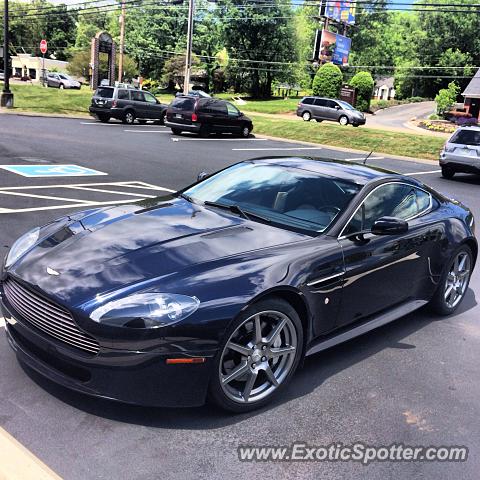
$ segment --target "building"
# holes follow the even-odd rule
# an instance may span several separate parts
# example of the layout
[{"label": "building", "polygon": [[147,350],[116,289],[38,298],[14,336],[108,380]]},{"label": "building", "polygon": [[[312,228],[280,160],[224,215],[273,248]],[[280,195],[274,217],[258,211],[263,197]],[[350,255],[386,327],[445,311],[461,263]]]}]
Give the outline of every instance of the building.
[{"label": "building", "polygon": [[[12,74],[14,77],[21,78],[29,77],[34,82],[40,82],[43,62],[42,57],[34,57],[28,54],[19,54],[19,55],[11,57],[12,65]],[[68,62],[49,59],[50,58],[45,58],[45,67],[46,71],[53,70],[61,72],[66,72]]]},{"label": "building", "polygon": [[480,68],[467,86],[462,94],[464,98],[464,107],[466,112],[471,114],[473,118],[478,118],[480,121]]},{"label": "building", "polygon": [[390,100],[395,98],[394,80],[393,76],[389,77],[382,77],[378,79],[375,83],[373,98],[379,100]]}]

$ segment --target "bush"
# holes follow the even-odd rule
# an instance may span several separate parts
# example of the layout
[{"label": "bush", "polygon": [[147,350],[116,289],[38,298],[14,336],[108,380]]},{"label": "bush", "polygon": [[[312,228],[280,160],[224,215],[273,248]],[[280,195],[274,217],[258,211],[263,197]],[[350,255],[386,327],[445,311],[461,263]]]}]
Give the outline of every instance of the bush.
[{"label": "bush", "polygon": [[343,81],[343,76],[340,68],[332,63],[326,63],[318,69],[313,81],[312,88],[314,95],[334,98],[338,98]]},{"label": "bush", "polygon": [[406,99],[409,103],[415,103],[422,102],[430,100],[428,99],[423,97],[415,96],[414,97],[410,97]]},{"label": "bush", "polygon": [[439,120],[441,117],[437,114],[434,113],[434,114],[429,115],[428,119],[431,120]]},{"label": "bush", "polygon": [[448,89],[441,89],[434,99],[437,105],[437,113],[441,115],[445,114],[447,112],[452,108],[456,101],[457,96],[460,92],[460,88],[454,81],[448,84]]},{"label": "bush", "polygon": [[370,103],[373,91],[374,85],[374,81],[370,72],[364,72],[359,72],[350,80],[349,85],[357,89],[357,98],[355,107],[361,111],[368,111],[370,107]]}]

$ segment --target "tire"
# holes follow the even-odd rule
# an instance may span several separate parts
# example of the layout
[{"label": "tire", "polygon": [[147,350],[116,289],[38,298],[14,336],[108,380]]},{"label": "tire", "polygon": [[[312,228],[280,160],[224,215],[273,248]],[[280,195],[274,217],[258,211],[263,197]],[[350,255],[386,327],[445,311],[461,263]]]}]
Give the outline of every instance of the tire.
[{"label": "tire", "polygon": [[98,117],[99,121],[103,123],[108,123],[110,119],[110,116],[102,114],[99,114]]},{"label": "tire", "polygon": [[131,110],[127,110],[124,115],[122,122],[126,124],[131,125],[135,122],[135,113]]},{"label": "tire", "polygon": [[446,166],[441,166],[441,173],[443,178],[448,179],[452,179],[456,173],[455,170],[450,167]]},{"label": "tire", "polygon": [[249,126],[245,124],[241,128],[240,136],[243,138],[248,138],[250,135],[251,130]]},{"label": "tire", "polygon": [[144,125],[147,123],[147,120],[137,120],[139,124]]},{"label": "tire", "polygon": [[171,128],[172,133],[175,135],[179,135],[183,132],[179,129],[175,128]]},{"label": "tire", "polygon": [[338,121],[340,125],[344,126],[348,125],[349,121],[348,122],[348,117],[344,115],[341,115]]},{"label": "tire", "polygon": [[305,121],[310,121],[311,119],[311,113],[307,111],[304,111],[302,115],[302,119]]},{"label": "tire", "polygon": [[[440,315],[450,315],[457,309],[463,300],[469,284],[473,267],[473,255],[471,249],[465,244],[459,247],[452,256],[446,268],[441,277],[436,291],[429,304],[431,310]],[[447,293],[449,289],[451,293]]]},{"label": "tire", "polygon": [[[209,400],[223,409],[237,413],[247,412],[261,407],[273,400],[288,384],[296,369],[303,353],[303,328],[298,314],[289,303],[279,298],[268,298],[251,305],[234,321],[227,331],[223,342],[214,362],[212,378],[209,387]],[[285,352],[279,356],[279,350],[283,348]],[[237,370],[237,375],[226,381]],[[274,336],[274,329],[281,327]]]},{"label": "tire", "polygon": [[61,84],[63,83],[59,84],[59,89],[63,90],[65,88],[63,84]]}]

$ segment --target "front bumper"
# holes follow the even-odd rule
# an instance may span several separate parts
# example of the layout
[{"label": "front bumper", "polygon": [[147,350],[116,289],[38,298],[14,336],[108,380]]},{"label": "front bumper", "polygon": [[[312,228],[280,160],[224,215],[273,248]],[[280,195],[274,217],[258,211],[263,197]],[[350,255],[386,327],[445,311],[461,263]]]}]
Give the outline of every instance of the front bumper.
[{"label": "front bumper", "polygon": [[164,125],[169,128],[174,129],[179,129],[177,130],[192,132],[197,133],[201,130],[201,125],[199,124],[183,124],[165,120]]},{"label": "front bumper", "polygon": [[134,351],[118,350],[103,348],[95,355],[86,354],[58,341],[38,330],[22,319],[7,306],[5,301],[0,298],[0,309],[6,321],[6,332],[7,338],[18,359],[42,375],[65,387],[89,395],[134,404],[148,406],[181,407],[204,405],[213,363],[212,351],[208,353],[209,357],[201,352],[185,352],[183,357],[202,356],[208,357],[204,364],[182,364],[166,365],[166,358],[179,358],[178,352],[173,355]]},{"label": "front bumper", "polygon": [[351,123],[355,125],[365,125],[366,121],[366,118],[361,118],[355,117],[350,120]]}]

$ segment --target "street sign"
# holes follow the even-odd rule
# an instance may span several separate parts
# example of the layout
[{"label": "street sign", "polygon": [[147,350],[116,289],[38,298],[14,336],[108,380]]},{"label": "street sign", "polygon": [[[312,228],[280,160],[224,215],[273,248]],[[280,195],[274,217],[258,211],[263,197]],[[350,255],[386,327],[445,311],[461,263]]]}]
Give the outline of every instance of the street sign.
[{"label": "street sign", "polygon": [[83,176],[108,175],[107,173],[76,165],[68,164],[61,165],[1,165],[0,168],[25,177],[60,177]]},{"label": "street sign", "polygon": [[47,51],[48,46],[47,45],[47,41],[44,39],[42,39],[40,43],[40,50],[42,54],[45,54]]}]

